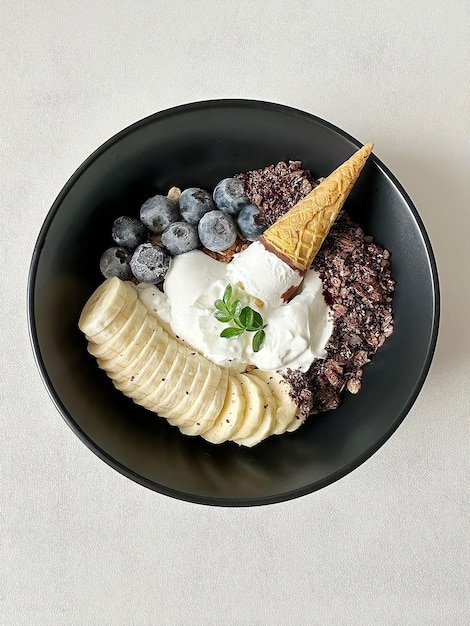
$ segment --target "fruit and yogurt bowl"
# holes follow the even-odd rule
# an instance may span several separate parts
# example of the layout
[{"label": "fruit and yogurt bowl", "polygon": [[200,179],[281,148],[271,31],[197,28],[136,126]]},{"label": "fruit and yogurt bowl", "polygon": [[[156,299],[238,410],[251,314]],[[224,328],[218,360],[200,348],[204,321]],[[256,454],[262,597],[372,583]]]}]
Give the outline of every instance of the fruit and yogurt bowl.
[{"label": "fruit and yogurt bowl", "polygon": [[[367,238],[360,227],[351,222],[342,232],[342,252],[330,246],[322,261],[330,273],[333,290],[312,266],[374,147],[369,142],[324,179],[310,184],[311,191],[294,203],[288,199],[292,196],[291,176],[313,179],[296,161],[275,164],[217,182],[212,194],[201,188],[171,188],[166,196],[158,194],[146,200],[139,209],[140,220],[127,216],[117,217],[110,232],[117,246],[104,251],[99,266],[106,280],[90,297],[80,317],[79,327],[89,340],[88,349],[119,390],[144,407],[165,418],[185,435],[199,435],[215,445],[230,441],[250,448],[271,436],[296,431],[314,409],[334,408],[330,399],[333,394],[337,406],[344,391],[359,392],[363,367],[393,331],[392,294],[394,288],[387,251]],[[325,367],[330,339],[336,327],[340,351]],[[209,253],[225,253],[225,259],[212,258]],[[352,334],[341,332],[345,326],[354,328]]]},{"label": "fruit and yogurt bowl", "polygon": [[[130,219],[140,221],[140,209],[151,197],[167,196],[172,187],[204,189],[214,201],[214,189],[224,179],[240,179],[251,204],[273,220],[260,224],[253,207],[247,211],[245,228],[262,226],[265,234],[287,210],[311,192],[314,187],[356,152],[360,144],[341,130],[309,114],[270,103],[223,100],[186,105],[155,114],[120,132],[91,155],[65,185],[47,216],[34,251],[29,280],[29,321],[33,348],[41,374],[55,404],[76,435],[101,459],[134,481],[167,495],[201,503],[238,506],[278,502],[319,489],[348,473],[372,455],[394,432],[416,399],[430,365],[437,334],[439,303],[437,275],[429,241],[416,209],[396,179],[372,153],[311,266],[321,279],[324,304],[333,323],[324,358],[315,358],[310,378],[300,369],[291,369],[287,400],[303,406],[310,415],[296,431],[270,435],[251,447],[230,440],[217,445],[194,433],[182,434],[180,428],[117,390],[87,348],[87,342],[77,323],[91,294],[105,281],[131,286],[134,294],[120,318],[127,321],[134,306],[147,321],[155,300],[161,308],[174,260],[203,255],[204,261],[217,260],[226,270],[235,263],[236,255],[257,247],[236,219],[237,240],[229,249],[214,253],[199,243],[197,248],[178,255],[146,226],[135,229],[133,243],[118,238],[129,236]],[[133,253],[142,243],[158,244],[171,257],[162,282],[145,283],[133,277],[104,279],[99,261],[106,249],[123,247]],[[236,300],[260,314],[265,328],[244,329],[239,337],[219,339],[235,351],[245,341],[250,348],[257,331],[264,330],[264,341],[248,358],[264,359],[274,335],[265,302],[260,309],[247,288],[230,277],[210,297],[211,314],[206,317],[216,330],[210,341],[218,341],[221,332],[237,324],[216,319],[216,300],[222,300],[228,285],[232,285],[231,303]],[[380,271],[395,281],[392,303],[374,301],[374,310],[384,306],[381,325],[374,327],[374,316],[364,315],[369,276]],[[133,312],[133,347],[147,364],[152,345],[139,334],[139,313]],[[264,170],[274,166],[277,175],[289,176],[289,198]],[[200,367],[225,372],[230,368],[205,358]],[[358,340],[359,335],[380,346],[372,356]],[[179,399],[191,411],[195,410],[176,384],[172,401]],[[260,319],[245,311],[241,326],[254,327]],[[170,337],[172,329],[162,315],[158,323]],[[251,363],[236,375],[246,375],[255,370]],[[358,329],[359,320],[368,318],[369,328]],[[206,393],[198,395],[200,403],[210,401]],[[344,291],[348,279],[357,289]],[[196,373],[192,382],[197,387],[200,376]],[[152,401],[163,402],[155,391]],[[390,305],[392,318],[385,319]],[[177,347],[188,344],[180,338]]]}]

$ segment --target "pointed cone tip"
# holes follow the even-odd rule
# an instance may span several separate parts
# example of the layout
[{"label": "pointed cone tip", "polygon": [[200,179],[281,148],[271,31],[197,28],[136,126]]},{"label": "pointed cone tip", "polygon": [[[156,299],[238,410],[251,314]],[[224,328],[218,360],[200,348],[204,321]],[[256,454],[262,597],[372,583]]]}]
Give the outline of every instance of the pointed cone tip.
[{"label": "pointed cone tip", "polygon": [[[310,267],[312,261],[322,244],[365,164],[374,146],[373,142],[368,142],[360,148],[327,177],[306,196],[268,228],[260,238],[261,242],[272,252],[278,252],[284,260],[288,259],[297,269],[305,269]],[[337,197],[332,201],[331,193],[320,197],[323,202],[328,200],[329,204],[321,207],[310,199],[321,194],[321,190],[330,188],[335,187]],[[317,220],[306,220],[305,207],[309,210],[314,210],[314,214],[318,216]],[[341,189],[340,180],[348,181],[348,186]],[[302,238],[307,239],[309,243],[302,242]]]}]

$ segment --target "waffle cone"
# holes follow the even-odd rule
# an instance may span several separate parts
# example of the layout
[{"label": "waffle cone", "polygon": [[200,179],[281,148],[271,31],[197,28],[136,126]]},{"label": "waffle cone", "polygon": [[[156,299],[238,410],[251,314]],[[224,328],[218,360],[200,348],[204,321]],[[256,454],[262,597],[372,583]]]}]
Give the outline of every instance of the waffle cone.
[{"label": "waffle cone", "polygon": [[260,240],[268,249],[276,253],[294,267],[302,271],[308,269],[321,246],[337,216],[344,204],[373,148],[373,143],[367,143],[340,166],[306,196],[264,232]]}]

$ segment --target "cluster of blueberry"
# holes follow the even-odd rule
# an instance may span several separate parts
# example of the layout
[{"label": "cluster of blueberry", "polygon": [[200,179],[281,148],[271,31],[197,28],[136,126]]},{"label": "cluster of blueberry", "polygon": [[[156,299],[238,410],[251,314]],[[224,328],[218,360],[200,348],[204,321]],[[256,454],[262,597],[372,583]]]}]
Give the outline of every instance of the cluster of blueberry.
[{"label": "cluster of blueberry", "polygon": [[[264,227],[257,224],[258,207],[250,202],[244,191],[242,182],[234,178],[225,178],[217,184],[212,195],[204,189],[194,187],[183,190],[179,198],[179,206],[166,196],[156,195],[145,201],[140,210],[140,220],[125,216],[119,217],[114,222],[111,235],[117,246],[109,248],[104,252],[100,260],[100,269],[105,278],[116,276],[123,280],[137,279],[142,282],[157,284],[163,281],[168,270],[171,256],[182,254],[197,248],[200,244],[211,251],[221,252],[233,245],[237,237],[237,229],[246,239],[253,241],[263,233]],[[152,234],[161,237],[161,245],[148,240]]]}]

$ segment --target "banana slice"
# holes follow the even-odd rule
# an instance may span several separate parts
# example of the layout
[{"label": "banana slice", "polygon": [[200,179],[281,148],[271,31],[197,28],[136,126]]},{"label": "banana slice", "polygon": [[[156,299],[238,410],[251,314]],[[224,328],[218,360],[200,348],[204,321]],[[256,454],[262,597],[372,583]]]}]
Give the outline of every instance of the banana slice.
[{"label": "banana slice", "polygon": [[261,387],[256,382],[256,380],[244,373],[236,373],[235,376],[240,383],[246,402],[244,419],[239,430],[235,432],[234,437],[243,439],[252,435],[259,426],[264,416],[265,411],[264,406],[265,403]]},{"label": "banana slice", "polygon": [[219,367],[219,378],[218,383],[214,383],[217,377],[213,378],[213,382],[207,383],[200,396],[201,404],[198,404],[198,411],[196,414],[196,421],[192,423],[188,421],[186,426],[180,426],[180,431],[184,434],[193,436],[203,434],[211,428],[222,410],[226,396],[229,377],[227,370]]},{"label": "banana slice", "polygon": [[157,319],[152,315],[147,315],[139,331],[135,337],[129,337],[129,342],[122,352],[115,355],[110,359],[98,359],[99,366],[119,378],[119,374],[123,368],[128,366],[141,357],[144,351],[152,350],[156,350],[158,345],[166,341],[166,334],[158,323]]},{"label": "banana slice", "polygon": [[173,393],[174,387],[180,388],[179,380],[187,362],[187,351],[184,345],[177,344],[177,349],[175,357],[172,361],[164,361],[160,370],[160,379],[155,381],[156,385],[152,385],[151,391],[139,400],[139,403],[153,410],[166,418],[165,409],[168,406],[167,397]]},{"label": "banana slice", "polygon": [[291,424],[299,421],[296,417],[298,412],[298,408],[289,395],[289,385],[279,373],[272,371],[255,369],[250,374],[260,379],[266,383],[270,389],[276,402],[276,409],[275,422],[271,434],[278,435],[284,433]]},{"label": "banana slice", "polygon": [[[180,348],[182,356],[182,365],[180,368],[176,367],[171,367],[167,374],[165,382],[156,393],[158,393],[158,402],[165,417],[170,418],[174,416],[174,407],[180,404],[189,395],[192,384],[197,374],[199,366],[199,360],[196,353],[187,349],[183,344]],[[152,400],[152,394],[144,399]]]},{"label": "banana slice", "polygon": [[78,325],[89,341],[97,343],[102,343],[115,335],[127,321],[137,298],[137,293],[132,283],[113,277],[103,282],[96,290],[87,302],[81,314]]},{"label": "banana slice", "polygon": [[[164,417],[161,411],[161,406],[155,407],[149,402],[145,400],[145,396],[159,388],[165,382],[162,379],[162,372],[166,373],[172,361],[177,356],[178,345],[170,341],[163,355],[160,353],[154,353],[142,370],[132,377],[120,382],[115,382],[115,387],[130,397],[138,404]],[[150,392],[143,393],[142,388],[144,384]],[[153,384],[148,383],[151,380]]]},{"label": "banana slice", "polygon": [[270,435],[274,424],[275,424],[276,404],[274,397],[266,383],[248,373],[246,375],[250,382],[254,383],[259,387],[263,401],[262,417],[260,423],[249,436],[241,437],[239,432],[231,439],[236,443],[248,447],[252,447],[259,443]]},{"label": "banana slice", "polygon": [[212,443],[219,444],[230,440],[233,435],[241,427],[245,414],[246,401],[239,380],[231,374],[228,378],[228,384],[226,398],[220,414],[211,428],[202,434],[203,438]]},{"label": "banana slice", "polygon": [[168,341],[165,349],[162,354],[155,352],[151,357],[141,374],[139,384],[134,394],[136,400],[142,400],[158,388],[163,383],[166,375],[177,355],[180,344],[171,337],[168,337]]},{"label": "banana slice", "polygon": [[[128,380],[136,375],[137,372],[141,373],[150,366],[150,361],[155,358],[161,358],[167,349],[168,341],[168,336],[153,329],[147,327],[146,334],[148,338],[147,344],[138,352],[130,342],[129,347],[129,352],[124,351],[112,359],[105,361],[100,360],[100,364],[105,369],[112,373],[114,380],[121,381]],[[132,355],[137,352],[136,356]]]},{"label": "banana slice", "polygon": [[224,402],[228,381],[228,373],[214,363],[210,362],[208,377],[201,386],[199,394],[195,394],[193,402],[186,411],[184,415],[177,416],[173,419],[169,420],[171,424],[176,425],[186,434],[191,435],[198,434],[207,430],[211,427],[219,414]]},{"label": "banana slice", "polygon": [[275,408],[273,405],[273,400],[267,402],[265,414],[258,428],[251,436],[244,438],[236,438],[230,440],[240,445],[246,447],[252,447],[258,444],[272,434],[271,431],[272,426],[275,420]]},{"label": "banana slice", "polygon": [[305,421],[306,420],[306,416],[301,414],[298,414],[286,428],[286,432],[293,432],[297,430]]},{"label": "banana slice", "polygon": [[141,355],[131,363],[128,367],[124,368],[118,373],[113,373],[112,378],[116,386],[127,395],[132,394],[133,399],[137,401],[142,398],[141,388],[143,383],[146,383],[155,370],[159,368],[168,349],[168,343],[162,342],[155,346],[150,344],[148,349],[144,350]]},{"label": "banana slice", "polygon": [[209,375],[210,366],[210,362],[198,353],[194,353],[197,361],[197,370],[190,384],[189,389],[186,389],[184,395],[179,403],[175,403],[171,409],[171,415],[168,411],[168,419],[171,419],[172,425],[179,426],[183,426],[189,424],[188,419],[186,414],[192,404],[204,391],[206,381]]},{"label": "banana slice", "polygon": [[111,359],[124,351],[138,333],[147,317],[147,309],[143,303],[137,298],[134,302],[133,308],[129,317],[125,324],[111,337],[106,341],[102,343],[98,343],[90,342],[88,352],[97,358],[104,359]]},{"label": "banana slice", "polygon": [[154,350],[140,372],[138,379],[132,390],[134,400],[138,402],[156,390],[164,381],[166,375],[177,354],[180,345],[169,335],[165,350],[161,345],[162,351]]}]

